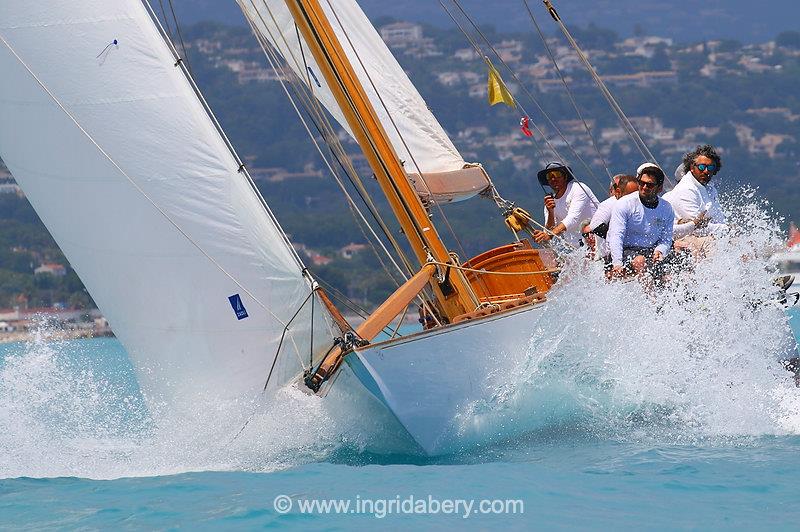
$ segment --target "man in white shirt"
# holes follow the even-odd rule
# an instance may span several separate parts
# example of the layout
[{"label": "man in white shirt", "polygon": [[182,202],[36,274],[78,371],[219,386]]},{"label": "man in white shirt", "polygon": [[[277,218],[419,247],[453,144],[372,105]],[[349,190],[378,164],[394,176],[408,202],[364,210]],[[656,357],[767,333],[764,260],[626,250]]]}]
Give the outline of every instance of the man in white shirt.
[{"label": "man in white shirt", "polygon": [[719,202],[717,189],[711,181],[714,175],[718,173],[722,166],[721,159],[716,150],[710,145],[703,145],[688,153],[684,156],[683,165],[684,174],[674,189],[664,195],[664,199],[672,205],[675,213],[675,240],[680,239],[688,235],[699,236],[704,236],[727,229],[725,217]]},{"label": "man in white shirt", "polygon": [[610,266],[611,262],[610,257],[610,251],[606,242],[606,238],[613,209],[619,198],[638,191],[638,182],[635,176],[619,174],[614,177],[610,191],[612,196],[600,203],[589,224],[583,227],[582,232],[585,236],[594,235],[594,248],[598,256],[606,260],[606,264]]},{"label": "man in white shirt", "polygon": [[550,241],[553,235],[559,236],[572,246],[577,247],[581,245],[581,222],[591,219],[599,203],[596,197],[588,186],[576,180],[569,167],[559,162],[550,162],[537,176],[540,184],[551,188],[553,193],[545,196],[544,203],[545,226],[549,231],[534,231],[533,235],[536,242],[541,243]]},{"label": "man in white shirt", "polygon": [[620,199],[613,208],[607,239],[612,258],[612,270],[611,275],[619,277],[626,275],[626,268],[639,275],[650,268],[654,276],[660,275],[657,267],[665,260],[672,246],[674,211],[668,202],[657,196],[663,190],[664,174],[658,167],[650,166],[643,170],[638,180],[639,189],[638,194],[631,194]]}]

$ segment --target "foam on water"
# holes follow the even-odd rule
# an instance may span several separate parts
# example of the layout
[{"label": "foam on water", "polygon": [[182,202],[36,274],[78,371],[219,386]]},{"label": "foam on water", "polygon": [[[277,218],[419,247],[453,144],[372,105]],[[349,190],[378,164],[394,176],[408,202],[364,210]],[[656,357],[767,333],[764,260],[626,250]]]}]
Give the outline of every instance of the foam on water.
[{"label": "foam on water", "polygon": [[[76,476],[95,478],[170,474],[193,470],[271,469],[319,459],[328,448],[342,443],[341,431],[327,414],[321,399],[304,394],[292,388],[281,389],[274,401],[221,403],[215,400],[196,404],[191,412],[171,410],[167,405],[147,404],[134,381],[133,371],[121,350],[108,341],[98,345],[85,342],[50,342],[48,327],[41,327],[32,342],[10,346],[0,369],[0,478],[23,476],[41,477]],[[234,438],[245,424],[247,428]]]},{"label": "foam on water", "polygon": [[[651,441],[671,444],[800,433],[800,394],[780,362],[795,353],[796,345],[785,312],[770,301],[775,298],[774,273],[765,269],[765,256],[783,243],[776,224],[748,190],[728,203],[740,206],[730,212],[734,232],[717,240],[713,258],[700,263],[692,274],[677,275],[665,290],[650,291],[637,282],[603,283],[600,265],[580,261],[566,267],[559,287],[552,292],[544,315],[532,332],[529,348],[512,364],[486,377],[493,386],[491,394],[462,410],[459,435],[465,443],[479,445],[527,432],[532,439],[544,434],[552,437]],[[210,397],[184,412],[142,398],[126,355],[111,341],[50,343],[45,324],[32,342],[7,347],[0,369],[0,478],[70,476],[101,478],[169,474],[194,470],[268,470],[337,457],[344,448],[356,453],[399,453],[399,461],[414,461],[407,453],[407,441],[375,405],[364,400],[342,401],[312,397],[290,387],[258,401],[220,402]],[[474,461],[485,455],[473,453]]]},{"label": "foam on water", "polygon": [[650,289],[636,281],[607,283],[597,281],[603,276],[600,265],[579,261],[566,265],[562,277],[566,280],[551,292],[545,314],[534,330],[527,355],[508,371],[506,380],[496,386],[496,394],[466,408],[460,431],[471,440],[477,440],[481,434],[516,433],[523,424],[533,431],[569,429],[578,425],[587,437],[624,439],[653,438],[665,444],[779,434],[796,434],[800,429],[800,392],[781,362],[796,355],[797,345],[784,310],[775,302],[779,293],[773,282],[776,273],[765,268],[766,258],[784,242],[777,223],[769,216],[765,205],[754,202],[752,190],[744,189],[727,202],[738,207],[729,212],[731,233],[716,239],[711,259],[698,263],[693,272],[676,274],[665,289]]}]

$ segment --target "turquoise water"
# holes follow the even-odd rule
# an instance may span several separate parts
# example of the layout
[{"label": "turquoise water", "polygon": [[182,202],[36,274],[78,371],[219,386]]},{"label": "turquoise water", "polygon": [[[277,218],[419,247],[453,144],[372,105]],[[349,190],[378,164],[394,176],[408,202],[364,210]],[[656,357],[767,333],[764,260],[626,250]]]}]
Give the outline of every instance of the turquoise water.
[{"label": "turquoise water", "polygon": [[[505,441],[497,441],[450,456],[427,458],[379,448],[382,435],[346,425],[326,439],[309,419],[264,426],[262,438],[236,448],[215,443],[202,426],[189,438],[178,428],[165,440],[153,426],[124,350],[112,339],[51,343],[45,340],[3,346],[0,373],[0,478],[0,524],[5,528],[215,528],[248,529],[253,527],[391,529],[408,528],[639,528],[662,529],[687,528],[796,528],[800,513],[797,502],[800,473],[800,430],[765,428],[757,423],[749,430],[698,429],[696,420],[676,420],[676,413],[663,406],[604,415],[566,414],[541,430]],[[300,501],[335,499],[350,502],[341,512],[300,511]],[[275,510],[276,496],[289,496],[293,507],[284,515]],[[796,334],[800,333],[800,311],[789,315]]]}]

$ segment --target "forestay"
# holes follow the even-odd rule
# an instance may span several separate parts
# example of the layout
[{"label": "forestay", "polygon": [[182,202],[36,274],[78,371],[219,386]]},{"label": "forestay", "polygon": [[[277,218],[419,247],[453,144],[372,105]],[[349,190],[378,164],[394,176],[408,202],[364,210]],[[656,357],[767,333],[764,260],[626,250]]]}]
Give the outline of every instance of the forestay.
[{"label": "forestay", "polygon": [[[416,187],[421,196],[431,196],[440,201],[464,200],[486,188],[488,182],[482,171],[477,168],[462,172],[465,162],[446,133],[355,0],[319,1],[382,123],[399,158],[403,161],[408,174],[437,174],[436,186],[427,187],[420,179],[414,179]],[[283,0],[237,0],[243,12],[257,31],[263,35],[283,57],[295,73],[308,84],[316,97],[347,132],[352,133],[307,45],[297,31],[291,15]]]},{"label": "forestay", "polygon": [[[131,356],[145,392],[155,399],[195,399],[198,393],[227,399],[262,391],[285,326],[308,297],[312,286],[302,274],[302,265],[213,122],[141,0],[63,0],[43,2],[4,0],[0,5],[0,154]],[[310,357],[311,307],[310,299],[290,327],[271,383],[286,383]],[[314,346],[325,351],[332,337],[317,302]]]}]

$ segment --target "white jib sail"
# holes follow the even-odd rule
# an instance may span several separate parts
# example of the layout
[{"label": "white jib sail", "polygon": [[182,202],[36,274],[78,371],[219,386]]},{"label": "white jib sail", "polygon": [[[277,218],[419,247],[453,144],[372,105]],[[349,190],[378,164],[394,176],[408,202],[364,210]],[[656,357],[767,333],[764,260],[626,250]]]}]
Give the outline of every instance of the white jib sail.
[{"label": "white jib sail", "polygon": [[[321,4],[335,32],[391,141],[392,145],[409,174],[433,175],[430,185],[434,197],[441,200],[464,199],[473,195],[489,185],[481,171],[460,172],[465,166],[464,160],[421,96],[355,0],[320,0]],[[352,136],[351,131],[306,43],[298,35],[293,18],[283,0],[237,0],[244,14],[259,33],[269,40],[299,77],[309,84],[314,94],[343,128]],[[418,190],[425,196],[426,188],[424,183],[414,183]]]},{"label": "white jib sail", "polygon": [[[239,166],[140,0],[63,0],[43,2],[4,0],[0,5],[0,155],[114,329],[134,362],[144,392],[156,399],[190,399],[202,394],[227,399],[260,392],[265,383],[284,329],[311,292],[310,283],[301,275],[302,265]],[[311,299],[291,324],[270,384],[284,384],[310,357]],[[317,302],[314,346],[323,350],[330,345],[331,334]]]}]

